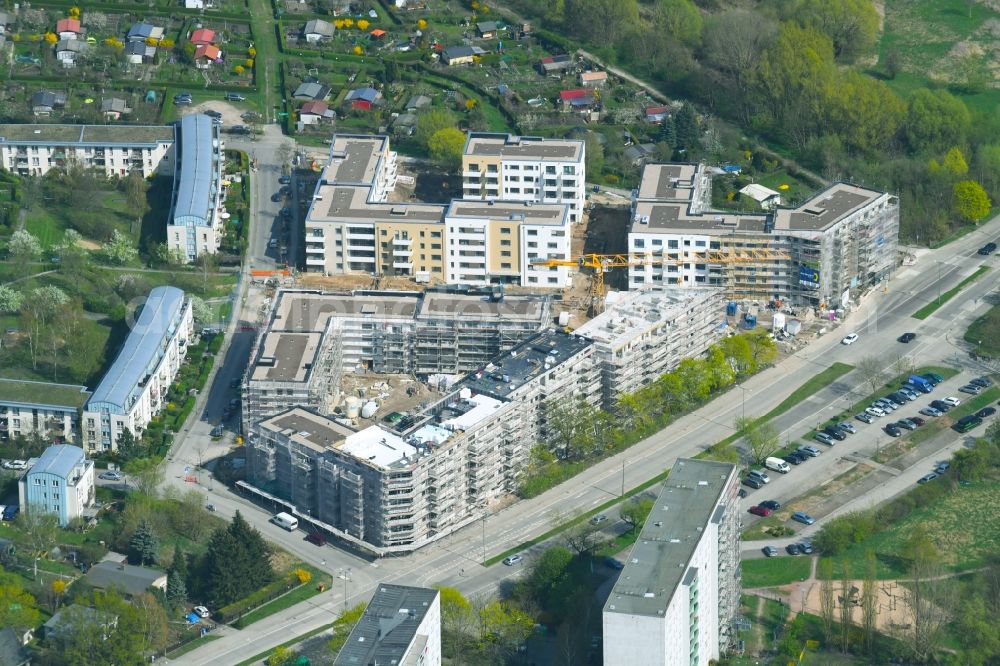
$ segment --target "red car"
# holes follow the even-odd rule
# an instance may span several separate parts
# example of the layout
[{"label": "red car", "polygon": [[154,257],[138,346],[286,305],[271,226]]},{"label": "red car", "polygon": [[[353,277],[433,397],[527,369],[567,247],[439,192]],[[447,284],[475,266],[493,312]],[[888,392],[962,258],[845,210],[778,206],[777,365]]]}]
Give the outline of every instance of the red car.
[{"label": "red car", "polygon": [[767,517],[771,515],[772,511],[771,509],[758,505],[750,508],[749,511],[752,514],[758,515],[763,517]]},{"label": "red car", "polygon": [[325,537],[322,533],[318,532],[312,532],[306,537],[306,541],[310,542],[318,546],[324,546],[327,542]]}]

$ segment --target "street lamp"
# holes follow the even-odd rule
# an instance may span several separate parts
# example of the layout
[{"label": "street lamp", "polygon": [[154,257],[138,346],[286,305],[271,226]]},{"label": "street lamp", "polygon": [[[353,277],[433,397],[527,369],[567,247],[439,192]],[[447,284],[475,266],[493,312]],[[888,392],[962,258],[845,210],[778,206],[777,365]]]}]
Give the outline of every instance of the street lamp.
[{"label": "street lamp", "polygon": [[746,389],[742,385],[736,384],[735,386],[742,391],[742,417],[744,420],[746,416],[745,411],[745,405]]},{"label": "street lamp", "polygon": [[349,566],[346,568],[341,570],[341,574],[340,576],[344,582],[344,611],[346,612],[348,608],[348,584],[350,581],[350,577],[352,570]]}]

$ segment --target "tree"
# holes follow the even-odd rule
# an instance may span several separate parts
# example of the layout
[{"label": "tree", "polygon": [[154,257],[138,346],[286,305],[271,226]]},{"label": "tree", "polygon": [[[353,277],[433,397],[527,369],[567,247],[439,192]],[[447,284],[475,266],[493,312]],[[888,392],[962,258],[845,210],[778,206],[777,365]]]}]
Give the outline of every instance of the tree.
[{"label": "tree", "polygon": [[22,294],[12,287],[5,285],[0,285],[0,314],[15,314],[20,311],[22,304]]},{"label": "tree", "polygon": [[793,15],[805,25],[811,25],[827,35],[832,41],[836,58],[849,62],[872,51],[877,39],[880,20],[872,2],[868,0],[798,0]]},{"label": "tree", "polygon": [[921,87],[913,93],[909,99],[904,131],[907,142],[913,151],[940,151],[949,146],[962,145],[971,126],[971,115],[965,103],[944,90],[932,91]]},{"label": "tree", "polygon": [[27,274],[30,270],[30,263],[36,261],[41,254],[42,248],[37,238],[27,231],[23,229],[18,229],[13,233],[8,242],[8,252],[9,258],[18,268],[21,274]]},{"label": "tree", "polygon": [[638,528],[642,526],[652,509],[654,504],[654,499],[646,497],[633,498],[622,507],[619,512],[621,520],[630,526],[630,530],[634,531]]},{"label": "tree", "polygon": [[987,216],[992,208],[992,203],[989,196],[978,182],[971,180],[964,180],[955,184],[953,188],[953,205],[955,212],[968,221],[975,223]]},{"label": "tree", "polygon": [[571,34],[585,41],[594,41],[611,45],[615,43],[632,27],[640,23],[639,9],[636,0],[565,0],[564,14],[567,34]]},{"label": "tree", "polygon": [[597,134],[589,131],[586,138],[586,171],[591,181],[598,182],[604,166],[604,147],[598,138]]},{"label": "tree", "polygon": [[963,153],[958,147],[952,147],[948,152],[942,162],[941,167],[944,171],[954,178],[960,178],[968,173],[969,168]]},{"label": "tree", "polygon": [[515,653],[518,649],[534,632],[534,620],[526,613],[502,601],[492,601],[479,609],[480,637],[485,653],[495,661],[500,661]]},{"label": "tree", "polygon": [[115,664],[119,666],[136,666],[148,662],[147,654],[159,651],[166,645],[168,633],[166,616],[154,597],[147,593],[138,595],[131,604],[112,591],[102,592],[96,591],[90,597],[79,600],[81,606],[88,605],[96,612],[87,612],[81,607],[73,607],[66,611],[65,629],[60,631],[58,642],[62,645],[62,659],[69,666],[89,666],[93,664]]},{"label": "tree", "polygon": [[18,576],[12,573],[8,573],[0,569],[0,627],[13,627],[19,634],[28,630],[36,628],[41,623],[41,615],[34,597],[23,589]]},{"label": "tree", "polygon": [[455,128],[457,123],[452,113],[445,109],[431,109],[418,117],[415,133],[416,140],[423,146],[428,147],[431,137],[435,135],[440,130],[448,128]]},{"label": "tree", "polygon": [[571,527],[565,532],[564,540],[567,546],[571,548],[579,555],[584,555],[590,553],[600,539],[600,526],[595,524],[588,520],[581,520]]},{"label": "tree", "polygon": [[940,576],[941,565],[940,553],[924,527],[918,526],[911,530],[902,550],[902,555],[911,561],[909,585],[903,587],[904,595],[910,608],[913,622],[905,627],[901,638],[911,653],[911,657],[918,662],[924,662],[937,652],[942,640],[945,628],[951,619],[951,604],[945,593]]},{"label": "tree", "polygon": [[294,652],[289,648],[282,646],[277,646],[267,658],[267,666],[285,666],[291,662],[294,656]]},{"label": "tree", "polygon": [[703,39],[707,61],[730,76],[741,93],[745,94],[749,84],[750,76],[760,59],[761,55],[773,40],[777,32],[777,23],[758,12],[744,9],[732,9],[710,18],[704,29]]},{"label": "tree", "polygon": [[[327,644],[327,648],[335,655],[339,653],[353,629],[363,616],[367,607],[367,602],[362,602],[344,611],[333,623],[333,636]],[[444,621],[444,604],[442,598],[442,618]]]},{"label": "tree", "polygon": [[80,233],[74,229],[67,229],[64,234],[62,242],[53,248],[59,260],[59,270],[70,276],[78,276],[87,263],[87,254],[80,244],[82,237]]},{"label": "tree", "polygon": [[110,263],[118,265],[124,265],[133,262],[138,256],[138,251],[130,238],[116,229],[113,231],[111,239],[102,246],[102,253],[106,260]]},{"label": "tree", "polygon": [[[136,226],[141,226],[142,218],[150,209],[147,199],[148,182],[142,175],[141,171],[131,171],[125,181],[124,185],[126,197],[126,208],[133,218]],[[134,228],[130,225],[130,231],[134,233]]]},{"label": "tree", "polygon": [[179,550],[175,550],[172,566],[168,573],[168,580],[166,592],[166,597],[171,606],[176,610],[184,607],[187,602],[187,584],[186,586],[187,573],[186,558],[184,553]]},{"label": "tree", "polygon": [[153,458],[138,458],[126,462],[123,468],[132,486],[139,494],[149,497],[156,497],[158,486],[162,483],[165,471],[163,461]]},{"label": "tree", "polygon": [[238,510],[233,520],[228,527],[217,529],[211,537],[202,564],[202,579],[207,581],[207,596],[214,606],[224,606],[246,596],[274,578],[269,549],[259,532],[247,524]]},{"label": "tree", "polygon": [[861,593],[862,624],[864,640],[864,647],[866,652],[873,655],[877,628],[878,598],[877,565],[874,551],[868,549],[865,554],[865,570]]},{"label": "tree", "polygon": [[818,568],[818,575],[820,579],[820,615],[825,641],[831,644],[835,607],[833,584],[833,562],[829,557],[819,559]]},{"label": "tree", "polygon": [[684,104],[676,113],[674,117],[674,122],[676,130],[676,149],[685,151],[698,145],[700,135],[697,117],[693,107],[689,104]]},{"label": "tree", "polygon": [[894,80],[902,68],[902,54],[897,48],[890,48],[885,54],[883,61],[883,67],[886,77],[891,80]]},{"label": "tree", "polygon": [[117,446],[116,452],[120,460],[127,461],[141,457],[144,453],[144,448],[141,441],[133,433],[129,428],[125,428],[120,434],[116,442]]},{"label": "tree", "polygon": [[547,401],[544,405],[546,428],[546,438],[550,445],[564,458],[582,457],[591,454],[598,442],[594,428],[594,419],[596,409],[581,399]]},{"label": "tree", "polygon": [[850,570],[847,560],[841,562],[842,573],[839,600],[840,605],[839,610],[839,624],[841,649],[842,653],[847,654],[849,650],[850,642],[850,631],[852,623],[852,613],[854,601],[854,596],[851,591],[854,587],[850,574]]},{"label": "tree", "polygon": [[678,41],[690,47],[698,45],[701,41],[702,23],[701,15],[698,9],[691,0],[659,0],[655,6],[654,13],[655,30],[662,30]]},{"label": "tree", "polygon": [[516,595],[526,601],[532,602],[543,608],[548,608],[552,602],[563,596],[568,584],[571,584],[569,568],[573,560],[573,554],[565,548],[560,546],[547,547],[531,567],[529,573],[518,585]]},{"label": "tree", "polygon": [[243,565],[242,573],[251,581],[251,585],[258,586],[269,582],[274,578],[274,574],[270,558],[271,552],[270,548],[259,532],[247,523],[238,509],[228,529],[240,545],[240,556],[243,560]]},{"label": "tree", "polygon": [[141,567],[147,564],[154,564],[158,561],[159,540],[152,528],[147,522],[143,521],[134,533],[129,543],[129,558],[131,562],[138,563]]},{"label": "tree", "polygon": [[58,520],[54,514],[44,512],[40,509],[28,507],[24,510],[18,513],[16,522],[24,535],[29,551],[33,553],[46,553],[55,546],[59,535]]},{"label": "tree", "polygon": [[445,167],[454,170],[461,166],[466,137],[462,131],[454,127],[446,127],[435,132],[428,141],[428,149],[430,157]]},{"label": "tree", "polygon": [[962,595],[958,609],[953,635],[957,638],[962,648],[962,663],[972,666],[983,666],[996,663],[996,659],[1000,652],[1000,635],[996,630],[995,622],[989,618],[996,617],[979,594]]},{"label": "tree", "polygon": [[753,416],[741,416],[736,419],[734,425],[737,431],[741,433],[746,444],[748,456],[753,464],[760,465],[779,448],[779,433],[773,424],[761,418]]},{"label": "tree", "polygon": [[874,356],[866,356],[859,360],[856,365],[856,369],[864,382],[869,385],[872,393],[876,392],[883,382],[884,378],[884,363],[882,359]]}]

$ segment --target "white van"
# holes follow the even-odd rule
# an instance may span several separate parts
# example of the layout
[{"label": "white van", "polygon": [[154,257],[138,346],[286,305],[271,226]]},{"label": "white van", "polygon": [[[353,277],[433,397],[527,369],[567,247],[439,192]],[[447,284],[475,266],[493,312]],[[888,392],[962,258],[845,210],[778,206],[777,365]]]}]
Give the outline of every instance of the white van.
[{"label": "white van", "polygon": [[291,515],[283,512],[282,512],[275,515],[270,521],[290,531],[294,531],[298,526],[298,519]]},{"label": "white van", "polygon": [[784,474],[790,472],[790,465],[785,461],[776,457],[768,457],[765,461],[765,467],[768,469],[779,472]]}]

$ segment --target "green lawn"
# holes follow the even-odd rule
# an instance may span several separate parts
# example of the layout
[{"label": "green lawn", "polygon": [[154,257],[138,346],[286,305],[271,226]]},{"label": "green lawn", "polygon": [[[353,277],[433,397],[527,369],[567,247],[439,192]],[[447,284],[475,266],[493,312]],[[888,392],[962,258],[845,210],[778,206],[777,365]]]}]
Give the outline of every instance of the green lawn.
[{"label": "green lawn", "polygon": [[769,558],[746,560],[742,562],[742,585],[743,589],[784,585],[806,579],[810,576],[812,558],[803,556],[791,557],[778,556]]},{"label": "green lawn", "polygon": [[190,641],[179,648],[167,654],[168,659],[176,659],[183,655],[188,653],[200,647],[205,644],[222,638],[222,636],[215,634],[207,634],[205,635]]},{"label": "green lawn", "polygon": [[847,563],[854,574],[864,570],[865,551],[872,550],[876,553],[879,578],[906,577],[909,563],[900,556],[905,541],[917,526],[925,528],[942,555],[942,563],[947,570],[956,572],[969,570],[981,566],[986,558],[1000,551],[1000,481],[989,480],[955,486],[953,491],[930,506],[916,509],[898,523],[834,557],[834,577],[840,577],[842,564]]},{"label": "green lawn", "polygon": [[1000,356],[1000,305],[994,305],[988,312],[970,325],[964,336],[966,341],[976,346],[976,353],[995,357]]},{"label": "green lawn", "polygon": [[307,565],[302,568],[310,571],[313,577],[310,581],[295,588],[289,592],[247,613],[231,624],[234,628],[243,629],[254,623],[320,594],[319,585],[323,584],[325,588],[329,589],[332,583],[332,579],[330,575],[321,572],[313,567]]},{"label": "green lawn", "polygon": [[927,318],[948,301],[959,293],[969,284],[977,280],[984,274],[990,270],[990,266],[982,265],[971,275],[962,280],[957,286],[938,296],[929,303],[914,313],[912,317],[923,320]]}]

